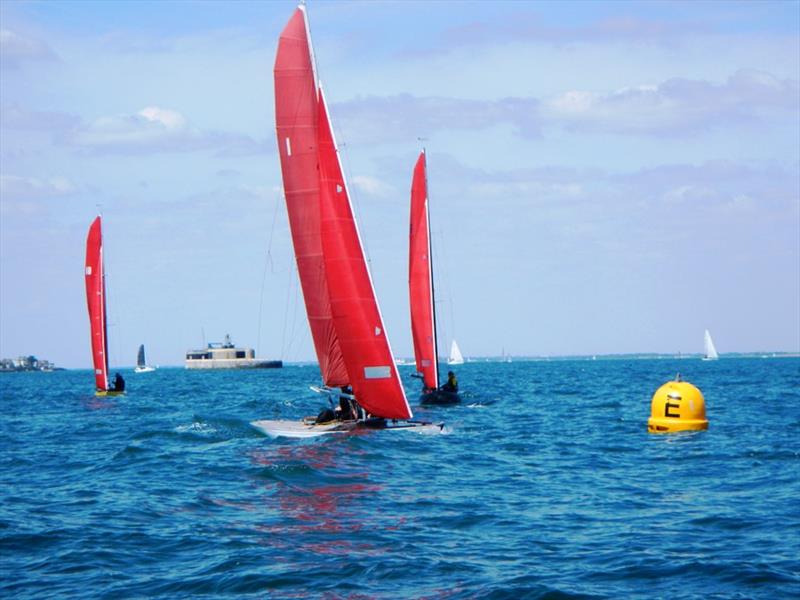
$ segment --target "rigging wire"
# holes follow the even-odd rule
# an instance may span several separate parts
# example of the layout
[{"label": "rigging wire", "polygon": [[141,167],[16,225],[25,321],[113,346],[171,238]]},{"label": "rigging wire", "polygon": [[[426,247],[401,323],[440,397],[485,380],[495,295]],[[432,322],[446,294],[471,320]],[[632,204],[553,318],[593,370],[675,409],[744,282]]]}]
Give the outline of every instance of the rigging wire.
[{"label": "rigging wire", "polygon": [[270,268],[270,273],[274,274],[274,266],[271,252],[274,236],[278,210],[278,202],[276,199],[269,239],[262,276],[258,316],[257,345],[256,344],[257,352],[261,352],[261,344],[262,320],[264,292],[268,265]]}]

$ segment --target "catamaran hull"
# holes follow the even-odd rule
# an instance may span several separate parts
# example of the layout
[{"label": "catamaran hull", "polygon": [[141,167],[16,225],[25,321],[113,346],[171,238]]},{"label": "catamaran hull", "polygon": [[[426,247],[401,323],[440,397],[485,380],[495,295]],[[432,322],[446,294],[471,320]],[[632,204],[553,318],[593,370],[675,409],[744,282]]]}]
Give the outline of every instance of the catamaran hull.
[{"label": "catamaran hull", "polygon": [[338,433],[344,433],[351,431],[355,428],[355,422],[345,423],[338,422],[334,423],[323,423],[319,424],[302,421],[276,420],[259,420],[249,423],[252,427],[272,438],[284,437],[291,438],[309,438]]},{"label": "catamaran hull", "polygon": [[294,438],[311,438],[326,435],[348,433],[357,430],[371,430],[376,429],[394,431],[415,431],[419,433],[440,433],[444,427],[444,423],[430,423],[410,421],[376,423],[377,422],[334,422],[317,424],[309,421],[270,420],[259,420],[249,423],[255,429],[274,439],[279,437]]},{"label": "catamaran hull", "polygon": [[420,403],[424,405],[449,405],[461,403],[461,398],[457,392],[450,392],[442,390],[435,390],[421,395],[420,399]]}]

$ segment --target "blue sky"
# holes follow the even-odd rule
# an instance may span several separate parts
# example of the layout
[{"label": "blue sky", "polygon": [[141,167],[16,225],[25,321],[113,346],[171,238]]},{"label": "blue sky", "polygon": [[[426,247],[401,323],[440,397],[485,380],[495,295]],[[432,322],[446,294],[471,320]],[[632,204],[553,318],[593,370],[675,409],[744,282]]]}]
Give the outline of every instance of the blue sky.
[{"label": "blue sky", "polygon": [[[308,4],[313,41],[389,337],[397,356],[411,356],[406,264],[410,178],[421,137],[427,147],[441,348],[455,335],[465,355],[537,355],[702,351],[702,329],[710,328],[719,351],[800,351],[800,2],[316,2]],[[272,71],[277,36],[296,5],[291,2],[7,2],[0,3],[0,357],[33,353],[67,367],[88,367],[91,361],[82,272],[86,230],[101,205],[106,243],[112,365],[132,365],[139,342],[156,364],[181,364],[185,350],[230,335],[265,358],[314,359],[289,240],[274,133]]]}]

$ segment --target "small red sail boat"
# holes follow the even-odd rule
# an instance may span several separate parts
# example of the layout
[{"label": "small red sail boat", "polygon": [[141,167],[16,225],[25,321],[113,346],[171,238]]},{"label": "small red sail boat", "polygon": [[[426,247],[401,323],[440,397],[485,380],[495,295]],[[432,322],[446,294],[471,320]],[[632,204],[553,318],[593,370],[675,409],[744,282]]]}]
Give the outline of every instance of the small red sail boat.
[{"label": "small red sail boat", "polygon": [[97,396],[119,395],[124,393],[124,380],[118,373],[113,384],[109,379],[107,326],[106,313],[106,298],[101,221],[99,215],[92,223],[88,232],[86,246],[85,273],[85,283],[91,334],[91,340],[96,392]]},{"label": "small red sail boat", "polygon": [[321,370],[323,386],[312,388],[328,394],[333,408],[299,422],[259,420],[250,424],[271,437],[310,437],[367,427],[383,429],[441,429],[441,425],[411,421],[412,413],[399,377],[366,263],[323,93],[317,81],[305,7],[300,5],[280,35],[274,69],[276,129],[288,216],[300,281],[315,350]]},{"label": "small red sail boat", "polygon": [[439,383],[437,335],[430,227],[430,221],[427,176],[426,155],[424,149],[420,154],[413,171],[410,208],[409,275],[409,292],[412,334],[417,371],[423,382],[423,388],[420,400],[422,404],[452,404],[460,402],[458,391],[449,382],[441,387]]}]

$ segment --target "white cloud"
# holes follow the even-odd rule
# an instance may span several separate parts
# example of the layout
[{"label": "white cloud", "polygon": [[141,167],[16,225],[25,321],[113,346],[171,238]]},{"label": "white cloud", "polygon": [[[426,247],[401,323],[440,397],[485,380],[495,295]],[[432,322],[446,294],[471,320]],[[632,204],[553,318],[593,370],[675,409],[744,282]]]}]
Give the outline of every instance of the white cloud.
[{"label": "white cloud", "polygon": [[370,176],[359,175],[353,177],[352,180],[353,185],[360,191],[368,195],[380,197],[390,197],[394,191],[393,187],[378,179]]},{"label": "white cloud", "polygon": [[0,175],[0,196],[4,201],[58,197],[74,194],[79,190],[78,186],[65,177],[56,177],[45,179],[12,175]]},{"label": "white cloud", "polygon": [[156,106],[147,106],[135,114],[101,117],[91,122],[82,124],[63,137],[61,141],[67,145],[100,153],[123,154],[143,154],[159,152],[187,152],[206,149],[215,150],[219,156],[239,156],[272,152],[272,143],[258,142],[246,135],[211,131],[204,131],[192,126],[184,115],[174,110]]},{"label": "white cloud", "polygon": [[152,106],[141,110],[138,114],[151,122],[159,123],[168,129],[180,129],[186,127],[186,121],[185,117],[176,111]]},{"label": "white cloud", "polygon": [[47,44],[41,41],[9,30],[4,29],[0,31],[0,63],[5,67],[15,68],[27,61],[49,61],[56,60],[56,56],[48,46]]}]

